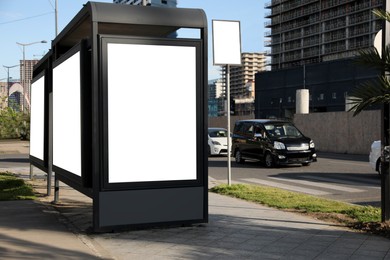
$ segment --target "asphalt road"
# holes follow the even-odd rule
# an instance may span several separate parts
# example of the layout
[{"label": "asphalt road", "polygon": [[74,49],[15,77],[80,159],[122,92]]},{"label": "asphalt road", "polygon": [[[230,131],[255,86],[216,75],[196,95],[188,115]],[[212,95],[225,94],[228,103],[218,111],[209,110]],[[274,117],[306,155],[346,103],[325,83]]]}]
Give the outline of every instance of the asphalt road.
[{"label": "asphalt road", "polygon": [[24,173],[29,171],[29,158],[28,154],[0,154],[0,169],[8,171],[20,171]]},{"label": "asphalt road", "polygon": [[[308,194],[320,197],[343,201],[356,204],[365,205],[380,206],[380,194],[381,190],[380,177],[375,171],[370,168],[368,161],[368,156],[354,155],[330,154],[319,154],[318,162],[313,163],[309,166],[288,166],[268,169],[258,162],[246,162],[243,164],[236,164],[232,156],[232,183],[244,183],[257,184],[278,187],[284,189]],[[218,182],[227,183],[227,157],[209,157],[209,176]]]},{"label": "asphalt road", "polygon": [[[309,166],[288,166],[268,169],[258,162],[247,162],[244,164],[236,164],[232,156],[232,183],[245,183],[258,184],[277,187],[293,191],[300,192],[312,195],[362,205],[367,205],[380,206],[380,177],[375,171],[371,169],[368,163],[368,156],[335,154],[319,154],[318,162],[313,163]],[[27,173],[29,172],[28,154],[0,154],[0,169],[12,171],[15,170]],[[227,183],[227,157],[209,157],[209,176],[214,179],[219,183]]]}]

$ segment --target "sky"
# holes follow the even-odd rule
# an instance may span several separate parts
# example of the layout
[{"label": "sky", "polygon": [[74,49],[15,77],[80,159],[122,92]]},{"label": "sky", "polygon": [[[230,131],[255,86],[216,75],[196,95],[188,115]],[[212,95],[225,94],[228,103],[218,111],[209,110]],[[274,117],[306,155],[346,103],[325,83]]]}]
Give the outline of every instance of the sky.
[{"label": "sky", "polygon": [[[55,0],[0,0],[0,71],[0,81],[6,81],[8,69],[3,66],[10,66],[19,65],[19,61],[23,59],[23,48],[16,43],[28,44],[34,43],[25,47],[25,59],[40,59],[51,47],[51,42],[55,37]],[[212,31],[211,22],[213,19],[222,20],[229,20],[240,21],[241,35],[241,48],[242,52],[264,52],[264,1],[260,0],[248,0],[244,1],[228,0],[177,0],[178,7],[189,8],[199,8],[204,10],[208,19],[209,33],[209,79],[214,79],[219,78],[218,67],[213,66],[212,55]],[[62,30],[78,12],[87,1],[85,0],[58,0],[58,33]],[[9,68],[9,76],[15,79],[20,79],[19,67]],[[112,0],[95,0],[95,2],[103,2],[112,3]],[[42,41],[47,41],[47,43],[39,43]]]}]

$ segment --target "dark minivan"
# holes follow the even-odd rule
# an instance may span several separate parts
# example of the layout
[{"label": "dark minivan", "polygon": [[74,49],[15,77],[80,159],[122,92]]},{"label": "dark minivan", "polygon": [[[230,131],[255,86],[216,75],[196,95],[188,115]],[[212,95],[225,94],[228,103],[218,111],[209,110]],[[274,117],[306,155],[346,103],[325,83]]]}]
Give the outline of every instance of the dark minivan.
[{"label": "dark minivan", "polygon": [[247,159],[254,159],[263,161],[266,167],[273,167],[278,165],[299,164],[306,166],[317,160],[314,142],[309,138],[304,136],[292,123],[288,121],[265,119],[256,119],[252,120],[248,120],[236,121],[232,139],[232,153],[237,163],[243,163]]}]

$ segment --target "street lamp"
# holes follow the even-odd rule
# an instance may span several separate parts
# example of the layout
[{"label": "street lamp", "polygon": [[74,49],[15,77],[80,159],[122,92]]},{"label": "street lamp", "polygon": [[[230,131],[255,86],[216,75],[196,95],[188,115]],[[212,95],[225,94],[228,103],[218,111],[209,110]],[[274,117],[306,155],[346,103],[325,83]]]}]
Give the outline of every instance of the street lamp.
[{"label": "street lamp", "polygon": [[[22,67],[23,65],[22,76],[22,83],[24,95],[24,98],[26,93],[26,89],[27,89],[28,92],[28,102],[30,102],[30,90],[28,85],[26,88],[26,76],[25,73],[26,73],[25,62],[25,46],[27,46],[39,43],[47,43],[47,41],[43,40],[41,41],[40,41],[29,43],[25,43],[27,44],[17,42],[15,43],[23,47],[23,62]],[[24,111],[24,100],[23,98],[22,111]]]},{"label": "street lamp", "polygon": [[10,80],[9,73],[9,69],[12,68],[19,66],[20,65],[7,66],[3,65],[3,67],[7,69],[7,108],[9,105],[9,91],[10,87],[9,86]]}]

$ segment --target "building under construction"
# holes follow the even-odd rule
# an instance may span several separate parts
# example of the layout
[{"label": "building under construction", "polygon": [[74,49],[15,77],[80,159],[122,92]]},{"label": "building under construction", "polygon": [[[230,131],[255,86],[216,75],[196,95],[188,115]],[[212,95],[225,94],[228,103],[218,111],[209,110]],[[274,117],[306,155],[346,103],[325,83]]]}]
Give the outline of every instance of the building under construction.
[{"label": "building under construction", "polygon": [[[265,53],[253,53],[243,52],[241,55],[241,59],[242,65],[238,66],[230,66],[229,74],[230,84],[231,109],[234,110],[234,115],[249,115],[254,114],[255,81],[255,74],[262,71],[266,71],[266,58]],[[223,96],[226,101],[226,86],[227,66],[222,66],[221,70],[223,86]],[[226,109],[223,110],[226,112]]]},{"label": "building under construction", "polygon": [[300,66],[305,64],[316,63],[344,58],[353,57],[360,49],[372,46],[375,35],[381,29],[382,21],[372,13],[372,9],[378,9],[382,7],[382,0],[273,0],[265,4],[265,7],[270,10],[265,16],[270,21],[266,21],[266,27],[270,29],[265,35],[268,39],[265,45],[272,49],[268,54],[271,58],[270,63],[272,70]]}]

